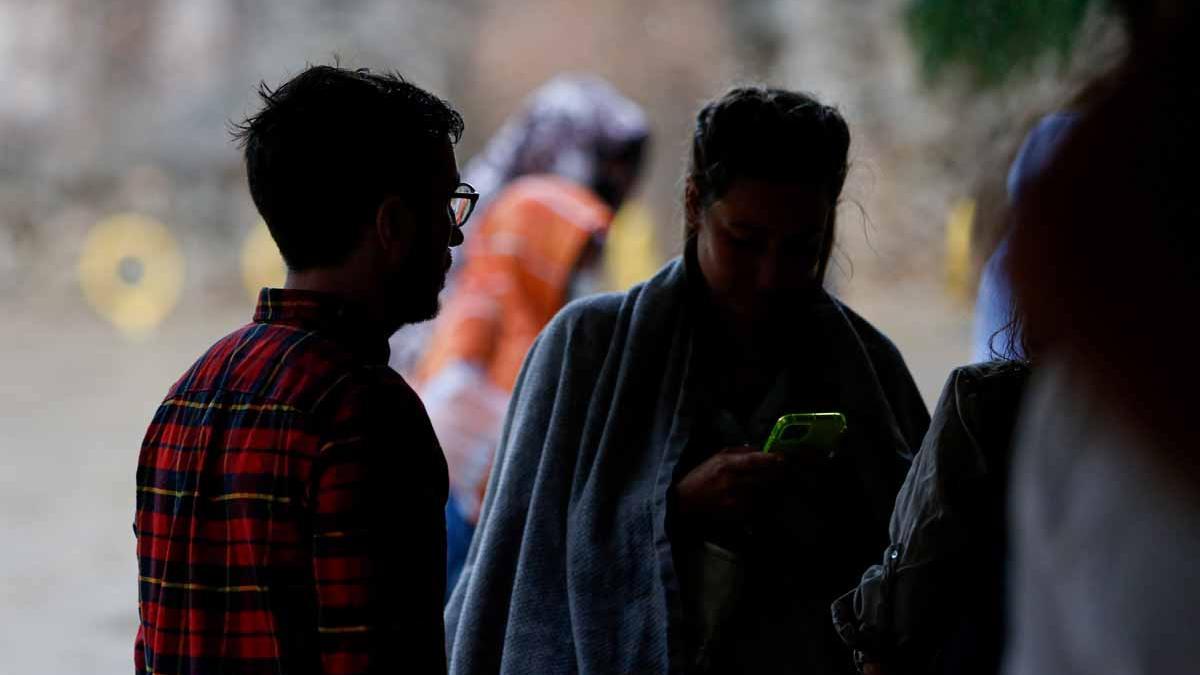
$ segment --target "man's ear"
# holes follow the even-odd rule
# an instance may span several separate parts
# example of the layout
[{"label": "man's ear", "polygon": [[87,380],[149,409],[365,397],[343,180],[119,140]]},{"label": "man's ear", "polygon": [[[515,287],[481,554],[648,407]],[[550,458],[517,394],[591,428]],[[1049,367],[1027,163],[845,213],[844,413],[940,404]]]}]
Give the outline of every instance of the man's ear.
[{"label": "man's ear", "polygon": [[414,215],[408,205],[400,197],[392,196],[387,198],[377,207],[374,231],[381,248],[391,260],[398,262],[408,257],[413,245],[415,221]]}]

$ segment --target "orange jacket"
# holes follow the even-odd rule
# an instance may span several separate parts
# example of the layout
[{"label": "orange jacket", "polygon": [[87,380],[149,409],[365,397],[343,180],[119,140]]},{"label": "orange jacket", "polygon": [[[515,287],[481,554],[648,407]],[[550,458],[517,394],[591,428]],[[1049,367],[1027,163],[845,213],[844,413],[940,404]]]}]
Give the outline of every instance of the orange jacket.
[{"label": "orange jacket", "polygon": [[446,365],[456,361],[465,361],[481,368],[496,387],[510,393],[526,353],[540,331],[564,304],[572,275],[589,240],[607,228],[613,212],[590,191],[570,181],[549,175],[539,175],[520,178],[504,189],[487,208],[476,231],[468,234],[467,260],[456,287],[445,304],[426,353],[417,369],[417,381],[427,381]]}]

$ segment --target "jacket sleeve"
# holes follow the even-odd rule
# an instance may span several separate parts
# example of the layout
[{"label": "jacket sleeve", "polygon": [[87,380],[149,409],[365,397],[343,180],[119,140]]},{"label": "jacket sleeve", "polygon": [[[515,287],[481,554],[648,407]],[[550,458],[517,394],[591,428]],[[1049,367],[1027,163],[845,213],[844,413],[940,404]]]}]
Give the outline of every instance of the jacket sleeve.
[{"label": "jacket sleeve", "polygon": [[947,620],[950,601],[946,590],[955,588],[948,578],[963,567],[953,561],[967,546],[970,516],[947,497],[960,491],[947,486],[970,481],[985,470],[979,451],[964,427],[957,402],[962,370],[953,372],[943,391],[929,429],[899,493],[889,526],[890,546],[885,550],[882,562],[867,569],[858,587],[833,603],[834,626],[848,646],[865,654],[867,659],[919,668],[926,667],[936,640]]}]

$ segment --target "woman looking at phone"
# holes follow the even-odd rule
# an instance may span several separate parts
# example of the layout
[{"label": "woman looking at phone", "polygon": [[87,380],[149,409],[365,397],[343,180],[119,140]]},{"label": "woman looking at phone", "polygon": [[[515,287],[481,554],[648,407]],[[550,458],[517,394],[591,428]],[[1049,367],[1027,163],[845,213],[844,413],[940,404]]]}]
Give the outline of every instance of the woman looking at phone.
[{"label": "woman looking at phone", "polygon": [[[802,93],[756,87],[735,89],[704,107],[697,119],[684,199],[687,235],[684,253],[650,280],[624,293],[598,296],[571,304],[556,317],[534,344],[516,387],[475,541],[446,613],[452,672],[767,672],[852,673],[854,668],[829,624],[828,605],[885,544],[892,501],[930,419],[903,360],[888,339],[822,289],[834,242],[836,210],[848,168],[849,131],[839,112]],[[780,415],[840,411],[850,425],[839,447],[789,455],[758,451]]]}]

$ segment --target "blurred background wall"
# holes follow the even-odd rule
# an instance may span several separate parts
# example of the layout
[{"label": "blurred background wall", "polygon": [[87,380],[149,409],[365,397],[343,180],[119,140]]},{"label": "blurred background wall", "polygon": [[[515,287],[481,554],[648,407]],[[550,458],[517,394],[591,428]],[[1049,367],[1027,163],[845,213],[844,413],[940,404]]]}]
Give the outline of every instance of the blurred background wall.
[{"label": "blurred background wall", "polygon": [[[841,215],[841,249],[831,285],[897,342],[931,403],[950,368],[965,361],[974,273],[1002,227],[1003,175],[1023,133],[1039,115],[1064,104],[1085,80],[1101,70],[1120,48],[1120,37],[1095,2],[1064,0],[1079,17],[1068,41],[1044,54],[1033,49],[1013,76],[949,56],[936,68],[938,40],[962,31],[986,42],[973,21],[949,22],[932,41],[914,43],[913,7],[951,6],[950,0],[384,0],[0,0],[0,374],[0,667],[0,671],[128,672],[136,620],[136,571],[131,528],[134,468],[141,433],[170,382],[213,340],[248,320],[252,304],[243,285],[244,249],[258,222],[228,125],[254,110],[257,82],[278,83],[310,62],[393,69],[454,102],[469,123],[457,155],[463,164],[535,86],[562,70],[602,74],[648,109],[655,135],[639,198],[652,224],[638,255],[658,264],[680,251],[680,181],[693,115],[703,101],[735,83],[760,82],[809,90],[840,106],[852,126],[854,166]],[[134,331],[97,311],[80,283],[80,259],[99,222],[129,212],[159,223],[176,255],[147,253],[120,272],[131,287],[150,279],[181,277],[179,296],[163,295],[150,326]],[[120,256],[121,240],[108,253]]]}]

